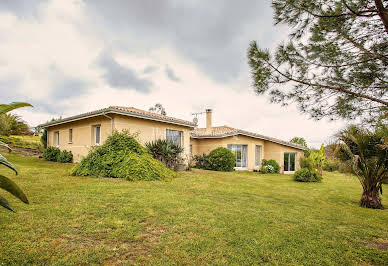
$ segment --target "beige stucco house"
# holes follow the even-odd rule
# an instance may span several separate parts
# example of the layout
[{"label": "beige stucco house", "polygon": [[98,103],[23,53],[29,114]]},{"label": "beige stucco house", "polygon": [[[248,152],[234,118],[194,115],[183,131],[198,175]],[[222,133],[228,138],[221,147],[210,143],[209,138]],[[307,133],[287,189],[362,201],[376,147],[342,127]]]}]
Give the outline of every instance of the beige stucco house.
[{"label": "beige stucco house", "polygon": [[91,147],[102,144],[114,130],[120,131],[125,129],[138,135],[138,140],[142,143],[159,139],[166,139],[176,142],[184,148],[184,159],[194,155],[207,154],[212,150],[218,147],[224,147],[233,151],[236,156],[236,170],[252,170],[259,169],[263,159],[275,159],[281,167],[283,173],[292,173],[299,168],[299,158],[303,156],[305,147],[292,143],[226,126],[212,127],[212,113],[210,109],[206,110],[206,128],[197,128],[195,123],[177,118],[162,115],[130,107],[111,106],[111,107],[50,122],[40,125],[48,131],[47,140],[49,146],[55,146],[63,150],[72,150],[75,162],[80,161],[89,151]]},{"label": "beige stucco house", "polygon": [[197,155],[205,153],[206,155],[212,150],[218,147],[224,147],[233,151],[236,156],[236,170],[257,170],[261,167],[261,163],[263,159],[267,160],[272,159],[276,160],[281,167],[281,173],[292,173],[300,168],[299,163],[299,159],[304,156],[304,152],[307,148],[297,144],[284,141],[270,137],[226,126],[222,126],[212,127],[212,112],[209,108],[206,112],[206,128],[196,128],[191,133],[191,146],[192,154]]},{"label": "beige stucco house", "polygon": [[111,106],[111,107],[58,120],[39,125],[47,130],[47,138],[48,146],[54,146],[64,150],[72,151],[73,155],[73,160],[77,162],[87,155],[91,147],[103,144],[106,139],[111,135],[114,130],[120,131],[126,129],[131,133],[136,134],[139,141],[143,144],[149,141],[160,139],[168,139],[179,143],[184,149],[184,157],[189,156],[190,146],[190,132],[195,128],[196,124],[192,122],[145,111],[131,107],[127,107]]}]

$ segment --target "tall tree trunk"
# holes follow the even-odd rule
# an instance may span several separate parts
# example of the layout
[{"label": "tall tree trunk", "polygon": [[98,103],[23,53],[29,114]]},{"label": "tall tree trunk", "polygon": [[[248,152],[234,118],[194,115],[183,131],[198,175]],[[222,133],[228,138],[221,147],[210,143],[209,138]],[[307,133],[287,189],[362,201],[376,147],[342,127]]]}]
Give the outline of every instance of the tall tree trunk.
[{"label": "tall tree trunk", "polygon": [[378,191],[377,188],[374,188],[370,190],[364,190],[362,196],[361,201],[360,203],[362,207],[370,208],[375,209],[383,209],[380,196]]}]

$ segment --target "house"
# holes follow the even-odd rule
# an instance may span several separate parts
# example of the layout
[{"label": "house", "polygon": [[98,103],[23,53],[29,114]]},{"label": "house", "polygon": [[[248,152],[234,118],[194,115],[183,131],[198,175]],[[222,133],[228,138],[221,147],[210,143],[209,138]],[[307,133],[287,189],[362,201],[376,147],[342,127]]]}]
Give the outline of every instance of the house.
[{"label": "house", "polygon": [[224,147],[229,149],[235,153],[236,157],[236,170],[258,170],[263,159],[267,160],[272,159],[276,160],[281,167],[281,173],[292,173],[300,168],[299,163],[299,159],[304,156],[304,152],[307,148],[297,144],[284,141],[274,138],[226,126],[222,126],[212,127],[212,109],[206,109],[206,128],[196,128],[191,133],[190,149],[193,155],[207,154],[212,150],[218,147]]},{"label": "house", "polygon": [[125,129],[134,134],[138,134],[138,140],[143,144],[149,141],[160,139],[169,139],[183,146],[184,150],[184,157],[189,156],[190,144],[190,132],[196,127],[195,123],[130,107],[110,106],[110,107],[66,118],[53,121],[40,125],[47,130],[47,145],[57,147],[63,150],[68,150],[73,152],[73,160],[77,162],[87,155],[90,149],[94,146],[100,145],[111,135],[114,130],[120,131]]},{"label": "house", "polygon": [[212,150],[218,147],[226,147],[236,154],[236,170],[252,170],[259,169],[263,159],[275,159],[281,167],[283,173],[291,173],[299,169],[299,158],[303,156],[305,147],[292,143],[250,132],[226,126],[212,127],[212,110],[206,109],[206,128],[197,128],[195,123],[180,119],[146,111],[131,107],[112,106],[107,108],[54,121],[39,125],[47,130],[47,140],[48,146],[54,146],[64,150],[72,151],[76,163],[89,153],[91,147],[101,145],[114,130],[120,131],[126,129],[131,133],[138,134],[138,140],[142,143],[159,139],[168,139],[184,147],[184,158],[195,155],[207,154]]}]

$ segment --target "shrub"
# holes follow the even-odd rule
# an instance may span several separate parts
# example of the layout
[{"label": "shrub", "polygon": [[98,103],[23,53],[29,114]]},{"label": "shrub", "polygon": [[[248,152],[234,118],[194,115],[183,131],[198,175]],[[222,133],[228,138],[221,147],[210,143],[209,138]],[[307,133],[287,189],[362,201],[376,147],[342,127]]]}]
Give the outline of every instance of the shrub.
[{"label": "shrub", "polygon": [[148,150],[149,153],[156,159],[164,163],[168,168],[173,169],[180,162],[178,161],[182,161],[180,156],[184,149],[180,146],[171,141],[170,141],[159,139],[159,140],[148,142],[145,145]]},{"label": "shrub", "polygon": [[306,168],[310,170],[313,170],[314,169],[314,165],[312,159],[309,157],[301,157],[300,160],[300,167],[302,168]]},{"label": "shrub", "polygon": [[208,159],[208,155],[204,154],[200,155],[195,155],[194,158],[195,164],[194,166],[195,168],[209,170],[210,168],[209,162]]},{"label": "shrub", "polygon": [[234,153],[232,152],[228,149],[223,147],[219,147],[211,151],[207,157],[207,158],[209,165],[210,170],[219,171],[233,171],[236,163]]},{"label": "shrub", "polygon": [[73,155],[71,151],[69,151],[63,150],[62,152],[61,150],[57,157],[57,162],[64,163],[71,163],[73,159]]},{"label": "shrub", "polygon": [[137,142],[135,138],[126,131],[120,133],[116,132],[111,136],[107,140],[103,145],[96,147],[79,163],[73,167],[71,174],[78,176],[86,176],[109,177],[122,178],[133,181],[138,180],[168,180],[175,177],[175,173],[169,169],[161,162],[153,158],[151,154],[147,153],[147,150]]},{"label": "shrub", "polygon": [[271,165],[264,165],[266,166],[262,166],[260,170],[261,173],[266,174],[271,173],[275,173],[275,170],[273,166]]},{"label": "shrub", "polygon": [[[267,160],[263,159],[262,162],[262,166],[260,170],[261,173],[278,173],[280,169],[280,167],[278,163],[274,160]],[[270,166],[272,167],[269,167]]]},{"label": "shrub", "polygon": [[49,146],[51,147],[47,147],[43,152],[43,156],[42,154],[43,159],[47,161],[51,161],[56,162],[57,160],[57,158],[60,153],[60,152],[59,148],[53,147]]},{"label": "shrub", "polygon": [[320,182],[322,179],[322,177],[314,170],[306,168],[302,168],[294,173],[294,180],[300,182]]},{"label": "shrub", "polygon": [[341,170],[340,169],[340,163],[336,161],[332,160],[327,160],[326,164],[323,166],[323,170],[326,171],[332,172],[337,171]]}]

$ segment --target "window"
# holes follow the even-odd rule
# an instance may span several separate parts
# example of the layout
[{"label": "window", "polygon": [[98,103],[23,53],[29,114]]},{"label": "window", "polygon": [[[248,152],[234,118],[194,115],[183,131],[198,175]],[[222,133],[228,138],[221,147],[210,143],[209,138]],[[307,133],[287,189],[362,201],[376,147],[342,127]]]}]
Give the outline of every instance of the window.
[{"label": "window", "polygon": [[100,145],[101,139],[101,126],[97,125],[99,126],[94,126],[94,144],[96,145]]},{"label": "window", "polygon": [[228,147],[228,149],[235,153],[236,159],[236,167],[241,168],[246,168],[247,166],[247,145],[235,145],[229,144]]},{"label": "window", "polygon": [[166,140],[171,141],[180,146],[182,146],[182,133],[181,131],[171,130],[167,129],[166,132]]},{"label": "window", "polygon": [[69,143],[72,143],[72,141],[73,129],[69,129]]},{"label": "window", "polygon": [[54,132],[54,136],[55,142],[56,147],[59,147],[59,131],[55,131],[57,132]]},{"label": "window", "polygon": [[190,156],[192,156],[192,144],[190,144]]},{"label": "window", "polygon": [[255,166],[256,168],[260,168],[261,164],[262,150],[262,146],[260,145],[256,145],[255,154]]},{"label": "window", "polygon": [[295,171],[296,153],[284,153],[284,172],[291,172]]}]

